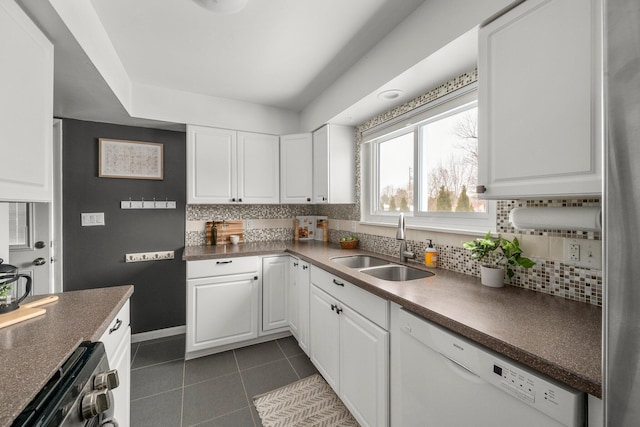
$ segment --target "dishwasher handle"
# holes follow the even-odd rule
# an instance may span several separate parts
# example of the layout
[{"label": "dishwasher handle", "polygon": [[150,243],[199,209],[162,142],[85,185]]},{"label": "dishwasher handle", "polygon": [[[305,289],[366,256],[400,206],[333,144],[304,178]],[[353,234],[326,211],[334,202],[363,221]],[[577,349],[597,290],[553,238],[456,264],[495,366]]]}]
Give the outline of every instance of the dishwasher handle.
[{"label": "dishwasher handle", "polygon": [[487,382],[484,380],[465,365],[446,355],[442,353],[438,352],[437,354],[441,356],[449,365],[452,369],[451,370],[457,373],[461,378],[480,384]]}]

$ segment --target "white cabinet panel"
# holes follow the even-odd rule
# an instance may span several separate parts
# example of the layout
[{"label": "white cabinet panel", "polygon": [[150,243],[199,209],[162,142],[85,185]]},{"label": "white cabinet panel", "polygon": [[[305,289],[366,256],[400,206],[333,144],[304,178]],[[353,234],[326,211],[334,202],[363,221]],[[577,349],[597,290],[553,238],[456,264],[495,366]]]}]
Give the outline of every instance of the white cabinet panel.
[{"label": "white cabinet panel", "polygon": [[480,29],[479,65],[479,183],[487,188],[482,198],[498,199],[539,196],[567,196],[601,194],[601,102],[602,82],[601,49],[602,35],[600,2],[596,0],[528,0]]},{"label": "white cabinet panel", "polygon": [[187,129],[187,187],[188,203],[197,204],[260,203],[279,203],[279,136],[189,125]]},{"label": "white cabinet panel", "polygon": [[328,124],[313,132],[313,203],[355,203],[355,134],[353,128]]},{"label": "white cabinet panel", "polygon": [[330,385],[362,426],[387,426],[389,417],[389,333],[364,317],[342,301],[313,284],[310,293],[310,348],[311,360]]},{"label": "white cabinet panel", "polygon": [[188,203],[194,204],[203,203],[228,203],[235,197],[237,174],[236,131],[195,126],[189,126],[187,138],[187,163],[188,177],[187,181]]},{"label": "white cabinet panel", "polygon": [[231,343],[252,339],[258,337],[258,283],[257,276],[249,275],[236,275],[187,280],[187,352],[191,352]]},{"label": "white cabinet panel", "polygon": [[238,132],[238,201],[242,203],[259,203],[263,204],[274,203],[279,203],[279,136],[244,132]]},{"label": "white cabinet panel", "polygon": [[110,369],[116,369],[119,377],[119,386],[112,391],[115,404],[114,409],[114,417],[118,422],[120,426],[127,427],[130,425],[130,397],[131,339],[130,316],[130,302],[127,301],[109,325],[99,340],[104,344]]},{"label": "white cabinet panel", "polygon": [[0,158],[0,200],[11,201],[35,201],[48,202],[52,200],[52,144],[53,122],[53,46],[14,1],[0,1],[0,56],[2,64],[0,69],[0,148],[3,154]]},{"label": "white cabinet panel", "polygon": [[311,360],[327,382],[339,396],[340,354],[339,348],[340,344],[339,333],[340,318],[336,313],[337,301],[316,287],[311,285],[310,296],[310,346]]},{"label": "white cabinet panel", "polygon": [[310,264],[295,257],[290,257],[289,284],[288,306],[289,306],[288,312],[289,326],[292,333],[298,341],[298,344],[304,352],[308,355],[310,354],[309,345],[309,322],[310,310],[309,306],[310,278]]},{"label": "white cabinet panel", "polygon": [[289,256],[263,257],[262,294],[262,331],[268,331],[288,327],[289,323],[287,314],[288,310],[287,303],[287,288],[289,273]]},{"label": "white cabinet panel", "polygon": [[388,421],[388,400],[389,333],[377,326],[346,306],[340,314],[340,394],[342,399],[362,426],[386,426]]},{"label": "white cabinet panel", "polygon": [[295,134],[281,136],[280,143],[280,166],[281,202],[287,204],[294,204],[311,203],[313,194],[312,183],[312,134]]}]

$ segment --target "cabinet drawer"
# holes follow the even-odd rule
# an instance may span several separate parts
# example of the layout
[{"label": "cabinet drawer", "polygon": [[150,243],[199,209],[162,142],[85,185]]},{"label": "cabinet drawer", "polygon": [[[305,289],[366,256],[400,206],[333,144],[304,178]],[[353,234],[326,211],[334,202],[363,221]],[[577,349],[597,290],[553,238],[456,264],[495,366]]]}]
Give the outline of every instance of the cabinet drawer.
[{"label": "cabinet drawer", "polygon": [[350,307],[386,330],[389,330],[388,319],[388,301],[370,293],[352,284],[317,267],[312,266],[311,271],[311,282],[321,289]]},{"label": "cabinet drawer", "polygon": [[187,262],[187,279],[206,277],[251,273],[258,273],[258,257],[251,256],[249,257],[242,257],[224,258],[205,260],[191,261]]},{"label": "cabinet drawer", "polygon": [[120,345],[121,341],[126,338],[130,325],[130,304],[128,299],[127,301],[110,323],[106,330],[99,340],[104,343],[109,363],[112,363],[114,359],[116,351]]}]

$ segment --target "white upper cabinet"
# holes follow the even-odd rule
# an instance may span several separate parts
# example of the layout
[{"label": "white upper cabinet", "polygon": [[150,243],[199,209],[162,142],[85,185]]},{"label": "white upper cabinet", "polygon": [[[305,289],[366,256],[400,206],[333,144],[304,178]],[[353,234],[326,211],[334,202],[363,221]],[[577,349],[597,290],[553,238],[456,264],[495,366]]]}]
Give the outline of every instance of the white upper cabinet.
[{"label": "white upper cabinet", "polygon": [[2,0],[0,4],[0,54],[1,61],[0,72],[0,146],[2,153],[0,160],[0,200],[11,201],[38,201],[47,202],[52,200],[52,144],[53,122],[53,46],[15,2]]},{"label": "white upper cabinet", "polygon": [[238,201],[242,203],[257,203],[266,204],[279,203],[279,137],[274,135],[261,134],[245,132],[238,132],[238,187]]},{"label": "white upper cabinet", "polygon": [[355,203],[355,145],[353,128],[328,124],[313,132],[313,203]]},{"label": "white upper cabinet", "polygon": [[308,133],[302,134],[285,135],[280,137],[280,162],[281,168],[280,172],[281,198],[281,202],[285,204],[297,204],[312,203],[312,195],[313,190],[312,183],[312,135]]},{"label": "white upper cabinet", "polygon": [[528,0],[480,29],[479,37],[479,186],[485,186],[485,192],[480,196],[489,199],[503,199],[544,196],[557,197],[601,194],[602,125],[601,121],[602,81],[602,12],[599,0]]},{"label": "white upper cabinet", "polygon": [[279,140],[277,136],[189,125],[187,129],[187,198],[189,204],[279,203]]}]

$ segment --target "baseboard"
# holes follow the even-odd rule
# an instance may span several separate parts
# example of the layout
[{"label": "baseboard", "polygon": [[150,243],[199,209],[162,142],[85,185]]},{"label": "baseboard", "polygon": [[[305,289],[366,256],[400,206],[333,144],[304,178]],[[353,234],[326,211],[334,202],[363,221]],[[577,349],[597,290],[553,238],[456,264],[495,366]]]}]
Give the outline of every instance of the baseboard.
[{"label": "baseboard", "polygon": [[189,360],[230,350],[231,350],[247,346],[275,340],[287,337],[292,335],[288,329],[277,333],[271,333],[267,335],[260,336],[257,338],[239,342],[218,346],[211,348],[195,351],[185,353],[185,360]]},{"label": "baseboard", "polygon": [[186,326],[182,325],[184,326],[179,326],[167,328],[151,331],[140,333],[133,334],[131,340],[132,343],[136,343],[161,338],[169,337],[184,334],[186,333]]}]

